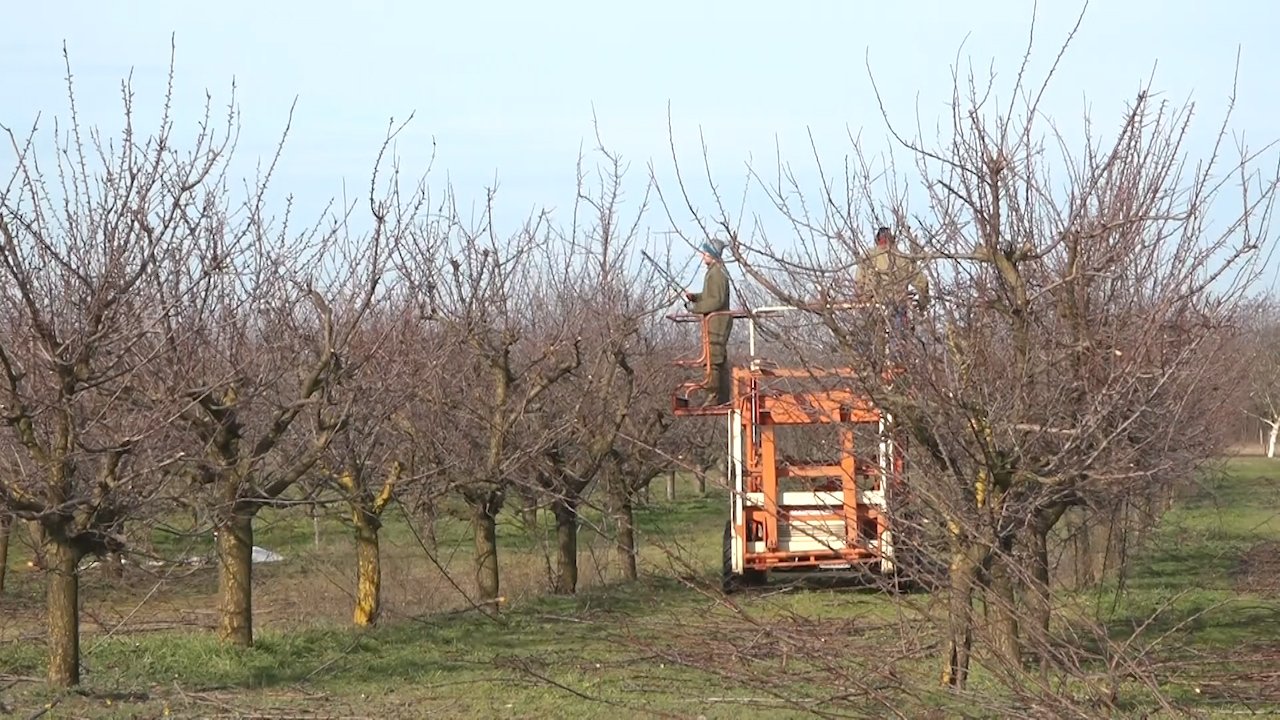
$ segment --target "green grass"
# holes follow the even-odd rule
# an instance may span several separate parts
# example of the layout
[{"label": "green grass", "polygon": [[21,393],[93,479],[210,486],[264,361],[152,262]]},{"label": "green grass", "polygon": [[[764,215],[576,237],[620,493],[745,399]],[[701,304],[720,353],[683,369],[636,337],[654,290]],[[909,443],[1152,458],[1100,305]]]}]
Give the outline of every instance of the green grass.
[{"label": "green grass", "polygon": [[[255,649],[224,648],[208,634],[174,633],[108,639],[85,654],[87,696],[67,696],[60,707],[79,716],[111,717],[162,705],[198,716],[222,704],[235,709],[304,706],[309,693],[338,699],[326,712],[389,716],[439,713],[462,717],[597,717],[615,702],[635,711],[674,713],[680,716],[730,717],[742,713],[740,705],[715,698],[759,698],[752,688],[653,657],[652,648],[666,648],[681,618],[729,617],[724,609],[675,581],[652,578],[622,589],[570,598],[550,598],[531,603],[496,620],[473,614],[446,620],[398,624],[365,632],[328,627],[260,634]],[[39,647],[27,646],[7,655],[8,673],[37,675],[42,663]],[[785,717],[755,700],[752,717]],[[808,612],[814,608],[813,597],[801,597],[795,607],[777,609]],[[29,705],[46,701],[45,694],[35,689],[22,695]]]},{"label": "green grass", "polygon": [[[1280,712],[1280,693],[1256,686],[1252,673],[1268,673],[1280,678],[1280,462],[1258,458],[1232,458],[1204,478],[1162,518],[1160,526],[1135,557],[1121,589],[1109,581],[1091,600],[1113,641],[1127,642],[1141,629],[1133,644],[1148,651],[1148,657],[1160,664],[1158,674],[1166,691],[1176,699],[1207,710]],[[1248,699],[1247,704],[1235,704],[1233,699]]]},{"label": "green grass", "polygon": [[[1144,617],[1158,605],[1172,601],[1185,617],[1216,603],[1223,603],[1228,614],[1210,627],[1204,619],[1197,620],[1195,640],[1199,645],[1209,643],[1230,644],[1244,638],[1231,630],[1243,626],[1252,639],[1280,643],[1280,623],[1259,624],[1251,620],[1260,612],[1276,612],[1275,592],[1257,592],[1241,587],[1241,575],[1250,552],[1266,554],[1269,543],[1280,551],[1280,463],[1258,458],[1244,458],[1228,461],[1222,471],[1211,475],[1163,517],[1160,526],[1147,546],[1139,553],[1125,581],[1125,614],[1134,619]],[[1243,608],[1236,618],[1230,607]],[[1280,577],[1276,577],[1275,589],[1280,589]],[[1280,572],[1280,555],[1274,568]]]},{"label": "green grass", "polygon": [[[0,677],[0,712],[29,713],[54,699],[58,703],[48,717],[153,717],[164,713],[187,718],[255,712],[267,716],[322,709],[328,715],[372,717],[594,717],[653,713],[687,717],[794,717],[799,711],[775,697],[828,699],[826,706],[873,716],[886,714],[854,694],[832,705],[829,697],[858,682],[891,694],[909,715],[919,716],[930,706],[950,704],[963,717],[999,716],[1001,692],[990,673],[975,669],[970,696],[950,697],[932,689],[940,648],[927,620],[942,596],[914,595],[894,600],[868,589],[779,587],[733,598],[736,608],[715,595],[725,503],[719,493],[698,498],[686,484],[673,504],[660,500],[636,512],[646,574],[639,582],[596,581],[571,598],[547,597],[538,590],[541,554],[553,535],[548,516],[532,534],[512,515],[504,514],[499,531],[505,584],[523,568],[533,583],[498,619],[459,609],[427,615],[394,614],[380,627],[363,633],[344,626],[345,605],[333,616],[264,622],[253,649],[224,648],[208,631],[85,633],[85,690],[69,695],[51,694],[35,682],[8,683]],[[1242,583],[1243,563],[1267,543],[1280,543],[1280,463],[1234,458],[1178,502],[1135,556],[1123,586],[1063,594],[1119,642],[1147,623],[1137,642],[1147,647],[1165,692],[1198,710],[1242,709],[1229,678],[1247,669],[1228,661],[1280,650],[1280,552],[1272,590]],[[262,569],[264,603],[282,588],[317,581],[310,576],[350,565],[349,531],[340,518],[321,521],[325,550],[314,550],[313,525],[304,515],[267,511],[259,523],[257,542],[301,561]],[[39,676],[43,670],[43,649],[38,642],[0,644],[0,676]],[[404,516],[392,513],[383,532],[389,553],[420,557]],[[450,518],[439,523],[440,550],[456,546],[465,572],[471,535],[465,521]],[[1123,695],[1137,715],[1151,709],[1143,690],[1129,683]],[[209,609],[212,593],[207,576],[185,591]],[[588,510],[582,544],[608,545],[591,531],[602,519]],[[11,602],[38,603],[38,592],[20,583],[22,595]],[[300,607],[314,609],[316,603],[305,589]],[[115,590],[136,603],[137,590]]]}]

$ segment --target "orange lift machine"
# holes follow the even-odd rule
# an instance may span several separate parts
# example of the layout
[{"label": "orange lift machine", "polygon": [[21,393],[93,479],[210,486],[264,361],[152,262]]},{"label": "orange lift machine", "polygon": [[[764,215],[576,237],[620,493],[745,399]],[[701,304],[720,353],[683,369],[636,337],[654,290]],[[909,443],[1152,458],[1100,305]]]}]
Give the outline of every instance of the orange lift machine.
[{"label": "orange lift machine", "polygon": [[[770,571],[867,570],[887,576],[895,575],[894,533],[890,518],[896,493],[903,485],[903,454],[889,415],[858,390],[857,373],[851,368],[781,367],[756,353],[757,321],[764,316],[803,310],[785,306],[726,312],[747,321],[749,329],[750,362],[732,366],[732,401],[726,405],[699,405],[702,382],[683,383],[673,394],[673,413],[679,416],[725,416],[727,420],[727,473],[731,488],[731,514],[724,533],[723,582],[728,591],[765,582]],[[710,372],[706,325],[709,317],[684,313],[667,316],[673,321],[701,323],[702,351],[700,357],[676,363]]]}]

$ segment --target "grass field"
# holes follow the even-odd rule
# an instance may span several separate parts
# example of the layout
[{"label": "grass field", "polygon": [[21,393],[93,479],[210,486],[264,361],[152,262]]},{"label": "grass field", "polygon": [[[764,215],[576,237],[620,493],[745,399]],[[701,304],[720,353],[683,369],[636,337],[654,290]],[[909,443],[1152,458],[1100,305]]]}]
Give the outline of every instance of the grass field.
[{"label": "grass field", "polygon": [[[212,636],[215,579],[208,569],[166,575],[134,569],[120,582],[85,573],[84,689],[53,695],[37,681],[43,671],[39,577],[21,569],[26,559],[16,552],[11,589],[0,603],[0,713],[26,718],[53,704],[46,717],[597,717],[620,713],[678,717],[794,717],[805,708],[847,716],[889,716],[874,698],[887,697],[909,717],[945,702],[962,717],[983,715],[985,680],[976,672],[972,696],[950,699],[931,689],[938,648],[927,622],[939,598],[922,594],[891,599],[868,589],[779,586],[727,601],[715,593],[724,505],[720,496],[697,497],[684,485],[675,503],[657,502],[640,512],[642,580],[619,582],[605,538],[585,529],[582,542],[582,591],[574,598],[547,597],[546,539],[506,521],[500,539],[507,610],[496,619],[467,610],[469,535],[459,522],[442,522],[434,560],[419,546],[407,521],[393,519],[384,530],[386,614],[381,627],[361,633],[347,627],[353,581],[351,543],[340,520],[323,521],[318,535],[304,514],[263,518],[256,542],[286,556],[285,562],[258,567],[255,585],[257,646],[249,650],[224,649]],[[1163,688],[1185,709],[1236,713],[1280,706],[1280,462],[1238,457],[1179,502],[1138,558],[1125,584],[1060,598],[1064,608],[1095,620],[1114,638],[1146,646]],[[169,539],[166,551],[201,551]],[[1145,712],[1138,692],[1133,714]]]}]

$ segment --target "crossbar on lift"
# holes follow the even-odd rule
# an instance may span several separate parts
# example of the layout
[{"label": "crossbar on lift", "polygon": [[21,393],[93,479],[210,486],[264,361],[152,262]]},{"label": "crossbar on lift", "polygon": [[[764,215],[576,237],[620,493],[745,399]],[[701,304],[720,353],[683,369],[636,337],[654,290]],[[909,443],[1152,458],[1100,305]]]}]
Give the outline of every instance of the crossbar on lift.
[{"label": "crossbar on lift", "polygon": [[[819,305],[776,305],[747,309],[720,311],[704,314],[687,312],[667,314],[667,320],[679,323],[700,323],[700,355],[696,358],[677,359],[673,364],[679,367],[702,367],[705,379],[711,376],[709,326],[710,318],[727,316],[748,321],[748,351],[752,369],[759,371],[757,347],[757,318],[794,312],[806,312],[815,313],[825,310],[847,310],[874,307],[873,303],[840,303]],[[680,404],[679,400],[682,396],[687,402],[690,391],[705,388],[702,382],[686,382],[674,390],[672,401],[672,412],[681,415],[723,415],[731,411],[733,404],[695,407]],[[847,375],[848,372],[815,369],[800,370],[770,369],[767,374],[774,377],[814,377]]]}]

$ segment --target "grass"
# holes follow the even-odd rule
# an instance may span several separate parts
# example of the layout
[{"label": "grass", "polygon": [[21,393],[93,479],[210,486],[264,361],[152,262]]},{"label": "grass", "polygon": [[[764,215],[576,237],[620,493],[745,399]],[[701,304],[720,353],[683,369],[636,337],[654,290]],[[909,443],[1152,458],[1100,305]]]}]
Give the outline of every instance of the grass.
[{"label": "grass", "polygon": [[[737,608],[707,589],[716,584],[724,503],[722,496],[699,497],[682,485],[677,503],[657,502],[637,512],[644,578],[625,584],[611,574],[608,539],[592,530],[602,519],[589,513],[582,541],[584,590],[572,598],[546,596],[545,552],[551,539],[549,524],[530,534],[512,517],[503,517],[500,537],[504,589],[511,607],[497,619],[471,612],[438,572],[433,576],[404,516],[390,516],[384,534],[388,615],[382,626],[362,633],[346,626],[351,559],[349,531],[339,519],[323,519],[319,549],[309,518],[267,513],[259,524],[257,542],[289,558],[257,572],[257,645],[251,649],[225,648],[205,629],[214,603],[210,572],[170,579],[144,604],[140,582],[124,588],[89,576],[86,582],[85,683],[81,693],[53,694],[22,678],[43,673],[42,644],[17,638],[39,626],[0,619],[0,711],[25,715],[56,702],[46,717],[267,716],[307,712],[327,717],[596,717],[617,713],[699,717],[794,717],[798,708],[775,697],[828,699],[853,681],[894,694],[910,715],[955,700],[929,690],[939,651],[925,618],[938,598],[918,594],[894,601],[873,591],[847,588],[770,589],[732,599]],[[1223,659],[1270,657],[1280,678],[1280,560],[1267,567],[1269,543],[1280,545],[1280,463],[1235,458],[1175,505],[1149,543],[1136,554],[1126,583],[1064,597],[1100,620],[1115,639],[1124,639],[1140,624],[1165,689],[1181,702],[1207,710],[1255,707],[1266,689],[1244,675],[1252,669]],[[441,522],[438,559],[466,590],[470,536],[464,522]],[[34,575],[20,576],[0,616],[38,615],[40,591]],[[971,715],[996,696],[989,676],[976,672]],[[182,619],[179,628],[142,632],[156,617]],[[881,708],[845,698],[856,714],[882,715]],[[166,552],[189,551],[185,541],[157,541]],[[918,683],[925,689],[902,695],[902,683]]]},{"label": "grass", "polygon": [[[416,712],[490,716],[510,708],[517,717],[529,712],[558,714],[572,704],[573,696],[561,697],[547,682],[558,682],[609,697],[622,695],[606,687],[616,672],[599,672],[602,664],[614,665],[628,659],[616,651],[593,644],[575,624],[538,621],[518,615],[498,626],[470,619],[434,626],[399,626],[361,634],[335,629],[311,629],[284,634],[264,633],[253,650],[224,649],[207,635],[165,635],[141,641],[112,640],[90,658],[89,687],[114,689],[117,708],[121,695],[143,699],[143,704],[182,705],[195,714],[219,708],[269,708],[282,702],[291,707],[305,706],[312,697],[324,697],[345,715],[363,704],[363,711],[385,716],[412,707]],[[77,698],[76,713],[85,713],[97,699],[103,717],[113,716],[107,708],[112,696]],[[171,693],[160,681],[182,688]],[[556,668],[544,676],[548,662]],[[121,714],[135,709],[122,707]]]},{"label": "grass", "polygon": [[1136,557],[1121,591],[1114,582],[1108,584],[1092,599],[1113,640],[1127,641],[1141,628],[1137,642],[1159,666],[1159,674],[1166,690],[1175,698],[1208,709],[1280,712],[1280,528],[1280,461],[1255,458],[1230,458],[1218,472],[1211,473],[1165,515],[1153,537]]},{"label": "grass", "polygon": [[[1178,604],[1185,608],[1205,606],[1217,602],[1248,609],[1244,616],[1264,608],[1274,612],[1272,600],[1280,586],[1280,574],[1255,578],[1262,586],[1251,585],[1245,575],[1254,570],[1280,571],[1280,554],[1274,567],[1250,568],[1260,552],[1264,562],[1271,554],[1267,548],[1280,549],[1280,462],[1256,458],[1230,460],[1222,472],[1211,475],[1164,516],[1155,536],[1140,555],[1125,581],[1125,614],[1136,618],[1171,598],[1183,598]],[[1280,624],[1255,627],[1252,637],[1269,642],[1280,642]],[[1228,616],[1213,626],[1220,631],[1238,625],[1253,626],[1252,622]],[[1221,639],[1225,645],[1241,639],[1227,632]],[[1198,643],[1208,642],[1209,636],[1197,634]]]}]

